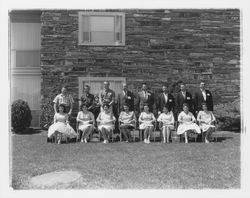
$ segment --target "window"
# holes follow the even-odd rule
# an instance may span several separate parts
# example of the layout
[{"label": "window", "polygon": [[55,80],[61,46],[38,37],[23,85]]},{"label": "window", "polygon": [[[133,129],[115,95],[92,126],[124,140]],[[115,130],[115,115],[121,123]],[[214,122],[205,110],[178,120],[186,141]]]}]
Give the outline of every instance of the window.
[{"label": "window", "polygon": [[11,23],[11,64],[12,68],[30,68],[35,67],[40,68],[40,35],[41,27],[40,23]]},{"label": "window", "polygon": [[125,45],[125,14],[123,13],[109,12],[79,12],[79,45],[109,45],[116,46]]}]

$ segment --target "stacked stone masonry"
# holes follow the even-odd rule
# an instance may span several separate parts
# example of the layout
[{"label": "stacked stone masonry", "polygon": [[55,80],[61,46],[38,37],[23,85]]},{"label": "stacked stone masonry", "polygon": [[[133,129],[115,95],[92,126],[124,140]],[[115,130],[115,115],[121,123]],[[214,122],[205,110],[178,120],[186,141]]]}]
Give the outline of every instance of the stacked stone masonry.
[{"label": "stacked stone masonry", "polygon": [[[164,82],[175,88],[176,83],[181,80],[187,83],[188,88],[192,93],[198,85],[201,79],[207,81],[207,85],[214,95],[215,104],[230,102],[240,97],[240,11],[236,9],[219,9],[187,10],[176,9],[140,10],[130,9],[128,10],[94,10],[92,11],[113,12],[125,12],[125,46],[86,46],[78,45],[78,12],[83,10],[43,10],[41,17],[41,44],[42,96],[42,110],[41,125],[47,122],[45,106],[58,94],[62,84],[67,84],[70,92],[74,98],[79,98],[78,93],[78,77],[100,77],[104,76],[111,77],[125,77],[130,89],[136,93],[140,88],[142,82],[147,82],[153,92],[158,92]],[[77,105],[74,109],[74,113],[78,112]]]}]

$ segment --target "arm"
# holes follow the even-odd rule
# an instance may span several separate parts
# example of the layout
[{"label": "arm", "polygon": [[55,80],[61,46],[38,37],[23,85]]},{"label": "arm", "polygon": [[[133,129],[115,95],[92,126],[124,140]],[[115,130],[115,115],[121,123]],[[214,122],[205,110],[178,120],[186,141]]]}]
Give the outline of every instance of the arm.
[{"label": "arm", "polygon": [[181,125],[183,122],[182,117],[182,113],[181,112],[178,116],[178,121]]},{"label": "arm", "polygon": [[174,122],[175,122],[173,113],[172,112],[170,124],[173,124],[174,126]]},{"label": "arm", "polygon": [[56,115],[55,113],[54,118],[54,123],[56,123],[57,122]]},{"label": "arm", "polygon": [[54,109],[55,115],[57,112],[56,107],[57,105],[58,104],[54,103]]},{"label": "arm", "polygon": [[66,114],[66,124],[70,124],[69,123],[68,117],[69,118],[68,114]]},{"label": "arm", "polygon": [[115,93],[116,92],[112,91],[112,98],[110,103],[109,104],[110,106],[114,104],[115,100]]},{"label": "arm", "polygon": [[82,120],[80,118],[80,112],[78,112],[76,120],[78,122],[82,122]]},{"label": "arm", "polygon": [[103,105],[102,100],[102,91],[100,91],[99,96],[99,103],[101,107]]},{"label": "arm", "polygon": [[70,104],[70,109],[68,113],[70,115],[71,115],[73,107],[73,105],[74,101],[72,96],[70,95],[69,94]]},{"label": "arm", "polygon": [[91,122],[92,120],[94,127],[96,123],[95,120],[94,116],[92,112],[90,112]]}]

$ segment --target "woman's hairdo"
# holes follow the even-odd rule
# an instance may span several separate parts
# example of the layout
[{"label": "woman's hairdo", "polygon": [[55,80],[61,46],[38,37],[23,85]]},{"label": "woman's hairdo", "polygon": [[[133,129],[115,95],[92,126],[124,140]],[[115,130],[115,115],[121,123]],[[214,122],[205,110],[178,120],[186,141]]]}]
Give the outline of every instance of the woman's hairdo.
[{"label": "woman's hairdo", "polygon": [[184,108],[185,106],[189,108],[189,105],[186,103],[184,103],[183,106]]},{"label": "woman's hairdo", "polygon": [[128,103],[124,103],[123,106],[123,107],[126,106],[130,109],[130,105]]},{"label": "woman's hairdo", "polygon": [[63,111],[65,114],[66,108],[67,107],[63,104],[59,104],[59,107],[63,107]]},{"label": "woman's hairdo", "polygon": [[86,106],[87,108],[87,104],[86,103],[82,103],[80,107],[81,111],[83,107]]},{"label": "woman's hairdo", "polygon": [[163,106],[163,108],[167,108],[169,112],[170,110],[170,106],[167,104]]},{"label": "woman's hairdo", "polygon": [[110,106],[109,103],[103,103],[103,109],[106,105],[109,109]]},{"label": "woman's hairdo", "polygon": [[203,103],[202,101],[201,106],[207,106],[207,105],[204,101]]}]

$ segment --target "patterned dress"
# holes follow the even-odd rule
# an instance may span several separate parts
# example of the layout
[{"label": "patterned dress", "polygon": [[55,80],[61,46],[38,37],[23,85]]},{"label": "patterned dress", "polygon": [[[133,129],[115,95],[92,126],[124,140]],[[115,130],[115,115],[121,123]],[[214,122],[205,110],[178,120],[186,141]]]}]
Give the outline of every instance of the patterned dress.
[{"label": "patterned dress", "polygon": [[192,121],[195,121],[195,119],[194,115],[190,112],[186,113],[183,111],[179,114],[178,118],[178,122],[182,121],[182,124],[181,122],[177,129],[177,133],[178,135],[182,134],[187,131],[190,130],[192,130],[197,133],[201,133],[200,127]]},{"label": "patterned dress", "polygon": [[50,138],[57,132],[61,133],[71,138],[76,137],[77,135],[73,128],[67,123],[68,118],[68,114],[64,113],[63,114],[59,113],[56,113],[54,116],[54,124],[51,125],[48,130],[48,138]]},{"label": "patterned dress", "polygon": [[127,113],[124,111],[123,110],[120,114],[119,119],[120,122],[121,120],[121,124],[120,127],[126,127],[126,126],[130,127],[134,127],[136,118],[135,119],[135,115],[133,111],[131,111]]}]

